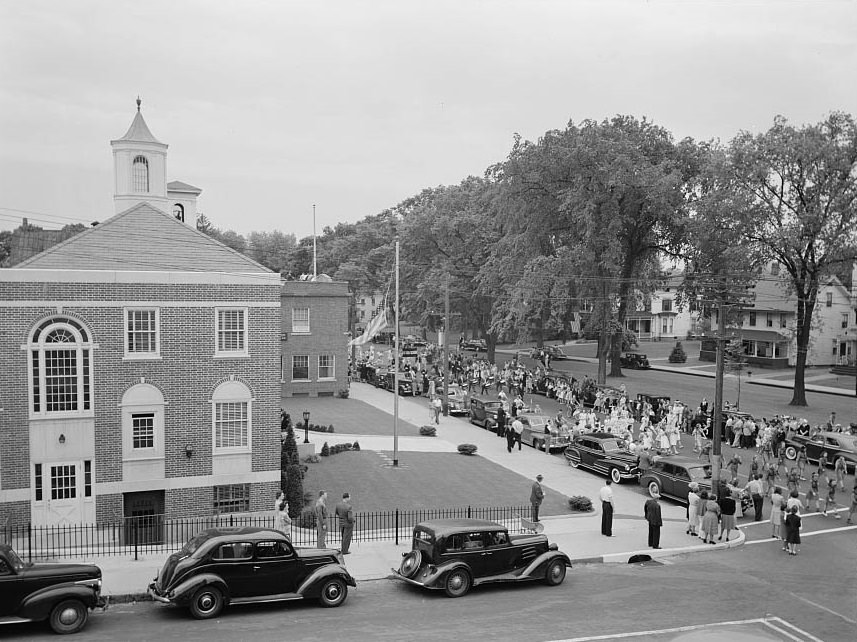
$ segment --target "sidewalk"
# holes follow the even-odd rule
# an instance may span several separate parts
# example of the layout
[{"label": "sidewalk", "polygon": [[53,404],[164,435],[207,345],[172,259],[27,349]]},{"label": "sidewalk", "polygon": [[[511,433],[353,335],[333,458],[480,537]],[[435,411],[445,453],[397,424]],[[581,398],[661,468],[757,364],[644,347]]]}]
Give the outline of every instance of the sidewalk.
[{"label": "sidewalk", "polygon": [[[729,541],[712,546],[686,534],[685,508],[667,501],[661,502],[664,521],[661,533],[661,550],[647,549],[647,524],[642,516],[644,497],[635,485],[613,485],[616,510],[613,525],[613,538],[600,535],[600,505],[592,513],[545,517],[542,521],[549,540],[569,555],[574,563],[626,563],[631,556],[638,553],[660,558],[691,552],[730,548],[744,543],[743,533]],[[406,460],[408,451],[456,452],[458,443],[477,444],[479,455],[531,480],[538,474],[544,475],[543,484],[567,496],[583,494],[597,501],[599,489],[605,484],[602,477],[590,473],[573,474],[563,458],[548,455],[528,447],[508,453],[503,439],[488,431],[453,417],[440,417],[436,438],[400,437],[398,443],[401,458]],[[167,556],[159,553],[135,561],[127,557],[99,557],[85,560],[99,565],[103,570],[104,593],[116,601],[147,598],[145,592]],[[403,553],[410,551],[409,532],[402,531],[398,547],[393,541],[353,542],[351,555],[346,558],[346,566],[358,581],[383,579],[389,576],[392,568],[398,567]],[[388,436],[310,433],[310,438],[319,448],[325,440],[330,444],[358,440],[364,450],[393,451],[393,438]],[[392,413],[393,397],[389,392],[363,384],[352,384],[352,397]],[[399,398],[399,418],[419,426],[427,422],[427,402],[423,399]]]}]

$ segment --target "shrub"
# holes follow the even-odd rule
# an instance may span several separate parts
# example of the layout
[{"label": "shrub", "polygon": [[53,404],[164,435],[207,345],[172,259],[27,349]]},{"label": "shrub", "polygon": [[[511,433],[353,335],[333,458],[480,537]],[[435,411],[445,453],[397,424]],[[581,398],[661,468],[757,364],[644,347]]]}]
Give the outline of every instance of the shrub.
[{"label": "shrub", "polygon": [[687,361],[687,356],[683,348],[681,341],[678,341],[672,351],[668,359],[669,363],[683,363]]},{"label": "shrub", "polygon": [[319,454],[323,457],[328,457],[330,454],[330,449],[327,442],[324,442],[323,446]]},{"label": "shrub", "polygon": [[310,464],[319,463],[320,459],[318,455],[313,454],[308,456],[303,459],[304,463]]},{"label": "shrub", "polygon": [[284,490],[286,499],[289,504],[289,515],[294,519],[306,504],[304,500],[303,479],[303,472],[300,464],[288,464],[285,471]]},{"label": "shrub", "polygon": [[313,507],[307,507],[302,510],[297,520],[297,525],[299,528],[314,529],[316,526],[316,515]]},{"label": "shrub", "polygon": [[460,444],[457,448],[459,453],[466,455],[473,455],[477,450],[477,446],[473,444]]},{"label": "shrub", "polygon": [[349,398],[349,389],[346,388],[338,389],[337,396],[342,399],[346,399]]},{"label": "shrub", "polygon": [[356,440],[352,445],[352,450],[356,451],[360,451],[361,449],[359,444]]},{"label": "shrub", "polygon": [[327,430],[325,431],[332,433],[334,432],[334,426],[335,425],[331,424],[327,426]]},{"label": "shrub", "polygon": [[425,436],[432,437],[436,436],[436,429],[434,426],[424,425],[419,428],[420,435]]},{"label": "shrub", "polygon": [[592,500],[584,496],[573,496],[568,499],[569,508],[574,511],[583,512],[589,512],[593,510]]}]

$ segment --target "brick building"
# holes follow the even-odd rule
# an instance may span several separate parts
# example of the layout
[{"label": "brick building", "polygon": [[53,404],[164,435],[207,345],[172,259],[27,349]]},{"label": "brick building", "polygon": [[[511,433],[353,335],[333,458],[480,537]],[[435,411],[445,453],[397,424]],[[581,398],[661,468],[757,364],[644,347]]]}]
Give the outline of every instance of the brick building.
[{"label": "brick building", "polygon": [[[0,270],[0,458],[0,514],[9,523],[53,524],[107,522],[126,516],[164,514],[167,518],[268,509],[279,484],[280,276],[185,224],[170,208],[165,185],[156,189],[162,195],[158,207],[146,202],[146,190],[155,188],[152,173],[141,178],[142,169],[164,165],[165,158],[146,160],[151,142],[136,151],[126,134],[123,153],[135,167],[116,167],[136,179],[122,190],[137,189],[140,203],[10,269]],[[139,133],[142,115],[134,120]]]},{"label": "brick building", "polygon": [[331,282],[328,277],[321,275],[315,280],[283,282],[281,293],[282,325],[281,346],[282,355],[281,368],[282,397],[332,396],[342,389],[347,389],[349,319],[348,315],[350,295],[347,282]]}]

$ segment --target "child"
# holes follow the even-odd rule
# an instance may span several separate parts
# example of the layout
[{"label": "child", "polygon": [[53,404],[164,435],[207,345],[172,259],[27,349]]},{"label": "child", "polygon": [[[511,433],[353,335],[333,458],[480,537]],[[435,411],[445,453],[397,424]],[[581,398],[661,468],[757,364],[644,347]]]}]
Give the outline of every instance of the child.
[{"label": "child", "polygon": [[820,511],[819,506],[821,500],[819,490],[819,480],[817,472],[813,472],[810,481],[810,488],[806,495],[806,505],[808,510],[810,507],[810,503],[814,498],[815,502],[815,511]]},{"label": "child", "polygon": [[790,492],[799,490],[799,473],[797,467],[792,467],[789,472],[787,478],[787,485]]},{"label": "child", "polygon": [[833,510],[835,519],[841,519],[841,515],[836,510],[836,503],[835,499],[837,484],[836,479],[828,479],[828,494],[826,503],[823,512],[823,516],[827,517],[827,513],[829,510]]},{"label": "child", "polygon": [[801,517],[799,516],[797,507],[793,505],[785,519],[786,531],[786,541],[789,555],[797,555],[796,545],[801,543],[800,537]]}]

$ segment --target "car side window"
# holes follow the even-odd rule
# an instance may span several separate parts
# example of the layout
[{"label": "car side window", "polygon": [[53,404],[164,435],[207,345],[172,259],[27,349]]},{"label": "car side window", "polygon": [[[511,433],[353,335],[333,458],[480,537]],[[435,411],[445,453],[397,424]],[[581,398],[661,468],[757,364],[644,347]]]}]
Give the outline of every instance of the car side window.
[{"label": "car side window", "polygon": [[471,550],[484,548],[485,544],[484,537],[484,533],[479,532],[475,533],[469,533],[465,536],[463,548],[465,550]]},{"label": "car side window", "polygon": [[665,463],[663,464],[662,465],[662,470],[664,474],[670,475],[674,475],[674,468],[672,464],[669,464]]},{"label": "car side window", "polygon": [[7,563],[6,563],[5,559],[0,558],[0,576],[11,575],[11,570]]},{"label": "car side window", "polygon": [[593,450],[600,452],[604,450],[603,446],[600,442],[594,441],[593,440],[592,445]]},{"label": "car side window", "polygon": [[677,478],[685,480],[690,480],[690,476],[687,470],[683,468],[677,467],[675,469],[675,474]]},{"label": "car side window", "polygon": [[258,542],[256,545],[256,555],[257,559],[273,559],[289,557],[292,552],[286,543],[281,541],[268,541],[264,542]]},{"label": "car side window", "polygon": [[444,552],[448,553],[453,552],[458,552],[464,548],[464,535],[459,534],[455,534],[447,537],[445,543]]},{"label": "car side window", "polygon": [[828,437],[826,440],[827,445],[836,448],[840,447],[839,446],[839,444],[837,440],[833,438]]},{"label": "car side window", "polygon": [[508,545],[509,541],[507,532],[503,531],[499,532],[488,533],[487,544],[489,546],[503,546]]},{"label": "car side window", "polygon": [[236,560],[251,559],[253,554],[253,544],[249,542],[238,542],[222,544],[216,549],[212,558],[216,560]]},{"label": "car side window", "polygon": [[823,443],[824,439],[822,435],[816,435],[812,437],[811,441],[818,444]]}]

